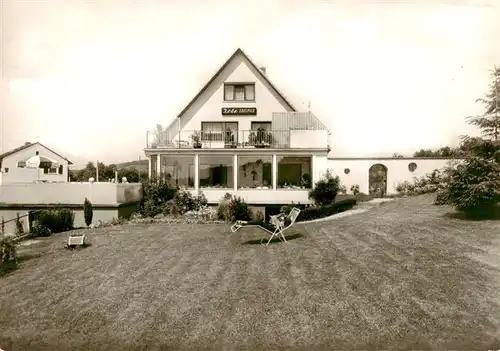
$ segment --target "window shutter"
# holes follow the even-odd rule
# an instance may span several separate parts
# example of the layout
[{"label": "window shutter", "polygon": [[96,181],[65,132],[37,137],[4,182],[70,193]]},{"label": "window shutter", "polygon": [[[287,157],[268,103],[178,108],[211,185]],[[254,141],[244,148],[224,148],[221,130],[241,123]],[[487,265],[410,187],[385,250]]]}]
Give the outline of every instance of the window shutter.
[{"label": "window shutter", "polygon": [[60,165],[59,168],[59,174],[63,174],[63,165]]}]

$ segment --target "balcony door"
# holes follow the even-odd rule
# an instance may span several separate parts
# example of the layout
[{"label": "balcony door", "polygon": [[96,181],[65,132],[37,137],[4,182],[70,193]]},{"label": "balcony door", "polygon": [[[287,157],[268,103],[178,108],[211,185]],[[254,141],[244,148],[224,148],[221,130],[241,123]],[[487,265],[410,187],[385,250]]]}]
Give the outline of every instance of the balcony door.
[{"label": "balcony door", "polygon": [[202,141],[207,142],[224,142],[226,145],[233,142],[238,143],[238,122],[202,122]]},{"label": "balcony door", "polygon": [[251,125],[251,129],[254,131],[261,129],[261,130],[270,131],[272,130],[272,122],[252,122]]}]

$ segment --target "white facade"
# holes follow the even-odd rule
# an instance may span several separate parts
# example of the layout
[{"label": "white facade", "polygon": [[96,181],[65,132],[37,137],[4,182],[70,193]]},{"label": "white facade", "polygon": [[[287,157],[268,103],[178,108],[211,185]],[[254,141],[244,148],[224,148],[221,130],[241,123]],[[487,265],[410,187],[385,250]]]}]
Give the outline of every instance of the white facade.
[{"label": "white facade", "polygon": [[[440,159],[386,158],[358,158],[342,159],[328,158],[328,129],[310,112],[298,112],[269,80],[266,73],[255,65],[244,52],[238,49],[179,115],[165,130],[161,129],[148,133],[145,153],[150,161],[149,174],[164,177],[196,194],[203,192],[210,203],[217,203],[227,192],[241,197],[248,203],[256,205],[298,203],[310,203],[308,192],[312,185],[321,178],[329,168],[349,191],[352,185],[358,185],[360,193],[375,194],[374,190],[383,188],[382,196],[395,193],[394,186],[398,183],[421,176],[446,166],[450,160]],[[246,91],[237,101],[227,98],[226,84],[252,85],[249,99]],[[383,173],[377,173],[377,184],[370,178],[370,167],[379,163]],[[266,123],[266,130],[258,134],[256,129]],[[407,166],[412,162],[416,163],[416,168],[410,171]],[[241,113],[241,109],[256,109],[251,113]],[[228,115],[223,109],[234,109],[235,113]],[[261,146],[256,140],[267,139]]]},{"label": "white facade", "polygon": [[[253,63],[244,52],[238,49],[207,84],[166,129],[149,133],[145,153],[150,160],[150,174],[166,177],[179,186],[184,186],[194,194],[204,193],[210,203],[217,203],[227,193],[235,194],[251,204],[309,203],[308,194],[309,189],[324,168],[328,151],[328,130],[311,112],[297,112],[290,102],[283,96],[269,80],[266,74]],[[225,85],[229,85],[236,91],[235,85],[253,87],[249,93],[245,90],[244,97],[237,99]],[[194,138],[195,134],[201,136],[198,144]],[[230,109],[235,113],[229,114],[223,109]],[[235,98],[228,98],[228,93]],[[254,109],[250,114],[248,109]]]},{"label": "white facade", "polygon": [[[58,182],[68,182],[68,167],[71,163],[70,161],[50,149],[39,143],[27,144],[23,146],[6,153],[0,155],[1,163],[1,171],[0,184],[23,183],[32,183],[37,181]],[[44,169],[42,168],[29,168],[25,167],[24,162],[29,158],[37,155],[47,157],[57,162],[57,166]]]}]

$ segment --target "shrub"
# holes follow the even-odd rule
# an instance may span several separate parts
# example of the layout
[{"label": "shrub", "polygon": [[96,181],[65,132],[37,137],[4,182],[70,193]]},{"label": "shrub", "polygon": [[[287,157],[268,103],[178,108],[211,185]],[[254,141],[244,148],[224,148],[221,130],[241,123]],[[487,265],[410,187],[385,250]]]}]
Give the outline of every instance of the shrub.
[{"label": "shrub", "polygon": [[443,188],[444,186],[447,175],[439,170],[434,170],[434,171],[419,178],[414,177],[413,182],[406,181],[398,183],[395,187],[396,192],[400,195],[418,195],[437,192],[438,190]]},{"label": "shrub", "polygon": [[354,195],[358,195],[360,192],[360,186],[357,184],[355,184],[351,186],[350,190]]},{"label": "shrub", "polygon": [[258,221],[263,222],[265,221],[265,217],[262,211],[257,211],[257,213],[255,215],[255,220]]},{"label": "shrub", "polygon": [[450,168],[447,170],[448,178],[446,184],[437,194],[435,203],[439,205],[446,204],[454,206],[456,210],[464,212],[470,217],[497,217],[500,210],[500,164],[492,159],[485,159],[473,156],[469,156],[462,165],[456,168]]},{"label": "shrub", "polygon": [[219,204],[217,215],[218,219],[223,220],[227,222],[233,222],[237,220],[242,220],[247,221],[252,220],[253,215],[250,209],[241,197],[230,196],[229,200],[226,194]]},{"label": "shrub", "polygon": [[60,209],[42,210],[36,214],[36,219],[38,222],[38,224],[47,228],[53,233],[57,233],[70,230],[74,228],[74,212],[68,209]]},{"label": "shrub", "polygon": [[16,234],[22,234],[24,233],[24,229],[22,223],[20,219],[20,216],[18,212],[15,220],[16,230]]},{"label": "shrub", "polygon": [[139,213],[144,217],[153,217],[163,212],[167,201],[173,199],[177,192],[177,188],[171,187],[167,181],[163,178],[154,178],[154,177],[142,183],[143,198],[139,207]]},{"label": "shrub", "polygon": [[203,206],[197,210],[193,210],[186,213],[185,213],[184,217],[188,220],[197,222],[198,223],[208,222],[212,222],[216,220],[217,218],[217,213],[215,209],[211,207],[207,206]]},{"label": "shrub", "polygon": [[92,222],[93,215],[93,211],[92,204],[87,198],[85,198],[84,205],[84,219],[87,226],[88,228]]},{"label": "shrub", "polygon": [[181,215],[189,211],[199,211],[200,209],[208,204],[208,202],[204,194],[201,194],[197,196],[193,196],[190,192],[184,189],[180,189],[175,195],[172,201],[174,201],[169,203],[169,206],[173,211],[175,206],[175,212]]},{"label": "shrub", "polygon": [[34,221],[33,225],[31,229],[31,233],[35,236],[41,236],[43,237],[52,235],[52,233],[50,229],[45,226],[37,222],[39,221]]},{"label": "shrub", "polygon": [[309,191],[309,198],[312,199],[317,206],[323,206],[328,205],[334,202],[336,196],[339,191],[340,187],[340,180],[338,176],[333,176],[328,169],[325,176],[317,182],[315,184],[314,188]]},{"label": "shrub", "polygon": [[180,207],[178,206],[177,202],[173,199],[171,199],[166,202],[163,209],[162,214],[168,216],[172,216],[176,217],[180,215],[182,211]]},{"label": "shrub", "polygon": [[17,254],[16,245],[14,241],[10,238],[4,238],[0,240],[0,263],[3,264],[12,262],[16,263],[17,261]]},{"label": "shrub", "polygon": [[310,207],[302,210],[299,214],[297,221],[307,221],[327,217],[337,213],[343,212],[352,208],[356,205],[357,201],[354,199],[347,199],[341,201],[324,206],[314,207]]}]

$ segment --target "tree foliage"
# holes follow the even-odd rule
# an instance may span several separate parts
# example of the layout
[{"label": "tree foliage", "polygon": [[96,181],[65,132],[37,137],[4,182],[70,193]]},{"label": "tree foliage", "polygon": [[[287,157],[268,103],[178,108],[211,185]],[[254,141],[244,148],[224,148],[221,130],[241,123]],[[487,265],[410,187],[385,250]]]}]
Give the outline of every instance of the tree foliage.
[{"label": "tree foliage", "polygon": [[92,223],[93,215],[93,210],[92,203],[86,198],[85,197],[84,206],[84,219],[87,226],[88,227]]},{"label": "tree foliage", "polygon": [[485,111],[482,115],[467,117],[467,123],[476,126],[481,132],[481,137],[474,137],[466,136],[462,137],[461,150],[464,150],[465,158],[457,167],[450,167],[446,169],[446,187],[437,193],[436,204],[448,204],[454,206],[457,210],[462,211],[472,217],[482,217],[498,214],[500,202],[500,144],[499,140],[500,122],[500,69],[495,68],[492,73],[493,81],[485,98],[476,100],[485,105]]},{"label": "tree foliage", "polygon": [[434,150],[430,149],[422,149],[414,153],[413,157],[440,157],[447,158],[460,157],[464,155],[464,150],[460,148],[454,148],[447,146]]},{"label": "tree foliage", "polygon": [[312,199],[317,206],[325,206],[330,204],[334,202],[337,194],[339,191],[341,186],[339,176],[333,176],[330,170],[327,171],[323,178],[318,181],[314,184],[314,188],[309,191],[309,198]]},{"label": "tree foliage", "polygon": [[[99,161],[99,181],[109,181],[115,179],[115,171],[118,171],[118,179],[120,182],[123,177],[126,177],[128,182],[134,183],[146,181],[148,177],[148,173],[137,168],[132,166],[120,169],[119,170],[115,164],[106,165]],[[88,162],[84,169],[78,170],[70,170],[70,181],[87,182],[89,178],[93,178],[97,181],[96,172],[96,165],[92,162]]]}]

